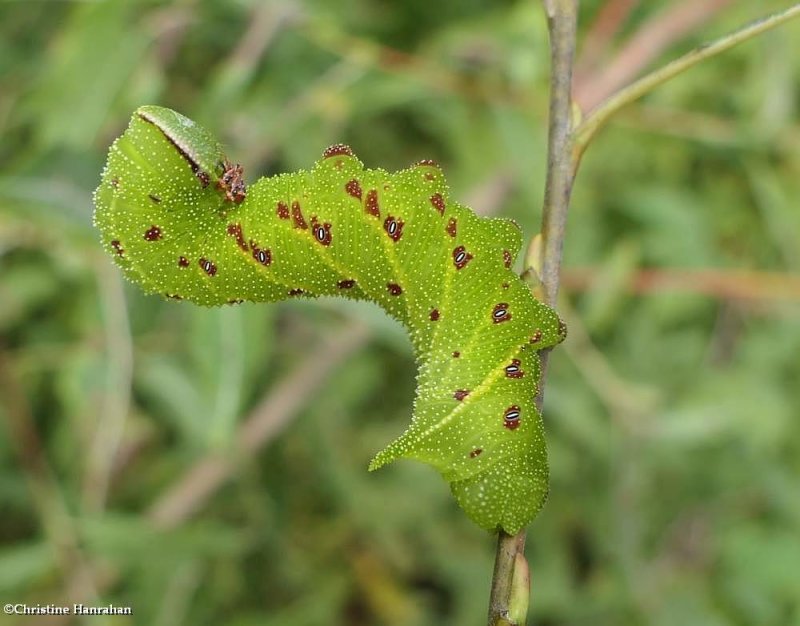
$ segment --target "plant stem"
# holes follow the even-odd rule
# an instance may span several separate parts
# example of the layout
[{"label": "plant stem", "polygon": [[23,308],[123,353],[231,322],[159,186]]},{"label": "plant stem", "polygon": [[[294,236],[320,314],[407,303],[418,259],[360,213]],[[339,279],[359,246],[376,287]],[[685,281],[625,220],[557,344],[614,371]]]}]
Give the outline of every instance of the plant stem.
[{"label": "plant stem", "polygon": [[[572,161],[571,138],[571,88],[575,46],[578,0],[543,0],[550,34],[551,64],[549,126],[547,177],[543,210],[541,259],[539,264],[544,300],[553,307],[557,296],[567,213],[575,168]],[[518,554],[523,554],[525,542],[525,529],[512,536],[500,530],[498,541],[490,599],[488,621],[489,626],[509,625],[509,602],[512,590],[514,567]],[[542,355],[542,376],[536,401],[537,407],[541,410],[548,354],[546,350]]]},{"label": "plant stem", "polygon": [[751,23],[708,44],[703,44],[675,60],[623,88],[593,109],[575,130],[574,150],[576,163],[595,134],[607,121],[617,111],[667,81],[704,60],[715,56],[739,44],[780,25],[800,15],[800,3],[787,9]]},{"label": "plant stem", "polygon": [[557,297],[567,214],[575,169],[571,154],[572,132],[572,106],[571,89],[575,47],[578,0],[544,0],[550,34],[551,64],[547,175],[543,207],[542,228],[541,278],[546,303],[555,307]]},{"label": "plant stem", "polygon": [[[578,0],[542,0],[547,17],[550,36],[551,62],[548,152],[547,176],[543,209],[541,241],[532,240],[526,261],[540,276],[539,292],[547,304],[555,306],[557,297],[567,214],[573,181],[583,152],[595,134],[609,118],[621,108],[663,83],[703,60],[714,56],[800,15],[800,4],[746,26],[709,44],[701,46],[617,92],[599,105],[574,129],[572,123],[572,77],[575,47]],[[499,533],[490,598],[488,626],[516,626],[521,622],[512,620],[509,614],[509,602],[513,591],[519,593],[513,577],[515,562],[524,553],[525,529],[514,535]],[[542,372],[536,404],[541,411],[549,350],[541,352]],[[523,277],[530,275],[531,268],[526,266]]]}]

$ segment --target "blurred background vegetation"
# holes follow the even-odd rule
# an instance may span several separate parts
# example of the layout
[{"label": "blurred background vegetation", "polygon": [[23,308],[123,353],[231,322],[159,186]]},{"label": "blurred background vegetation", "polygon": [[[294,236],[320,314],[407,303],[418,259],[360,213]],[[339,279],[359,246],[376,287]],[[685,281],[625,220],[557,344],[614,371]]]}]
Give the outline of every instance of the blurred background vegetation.
[{"label": "blurred background vegetation", "polygon": [[[455,195],[480,211],[514,217],[530,237],[538,228],[544,177],[548,47],[542,8],[536,0],[344,1],[189,0],[174,2],[2,2],[0,8],[0,599],[4,602],[132,606],[133,618],[0,617],[1,624],[179,625],[482,624],[485,616],[495,541],[464,518],[433,469],[406,461],[371,475],[365,469],[373,453],[402,431],[410,416],[415,369],[407,338],[375,308],[328,301],[206,310],[144,295],[126,283],[102,252],[91,223],[92,197],[108,147],[140,103],[173,106],[218,133],[250,177],[309,166],[329,143],[347,141],[370,167],[398,168],[424,157],[442,162]],[[527,552],[533,571],[531,623],[542,625],[800,625],[800,128],[798,121],[800,24],[789,24],[688,72],[622,112],[589,148],[577,181],[567,234],[561,308],[571,335],[552,357],[546,402],[553,491],[546,508],[530,529]],[[607,94],[620,74],[626,79],[787,2],[585,0],[581,7],[576,95],[585,106]]]}]

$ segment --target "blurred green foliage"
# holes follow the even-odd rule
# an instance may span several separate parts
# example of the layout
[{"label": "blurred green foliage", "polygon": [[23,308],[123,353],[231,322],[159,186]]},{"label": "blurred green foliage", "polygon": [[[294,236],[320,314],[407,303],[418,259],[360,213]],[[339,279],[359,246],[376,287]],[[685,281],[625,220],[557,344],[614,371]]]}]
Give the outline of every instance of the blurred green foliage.
[{"label": "blurred green foliage", "polygon": [[[7,2],[0,4],[0,599],[4,602],[132,606],[134,617],[86,618],[85,623],[168,625],[482,624],[495,542],[463,517],[434,471],[408,462],[368,475],[370,456],[405,427],[413,394],[414,366],[407,339],[375,309],[331,301],[207,310],[145,296],[127,285],[103,255],[91,225],[92,197],[108,147],[137,105],[154,102],[178,109],[218,133],[250,176],[308,166],[330,142],[347,141],[370,167],[397,168],[424,157],[441,161],[458,198],[517,219],[529,237],[537,231],[543,186],[548,53],[545,22],[538,2],[472,0],[443,2],[187,0],[175,2]],[[546,404],[553,479],[551,500],[530,529],[528,545],[533,581],[530,621],[542,625],[800,625],[800,297],[800,128],[798,122],[800,24],[791,24],[692,70],[620,114],[589,149],[579,174],[568,228],[562,310],[572,331],[551,359]],[[661,61],[785,3],[766,0],[730,6],[697,34],[673,44]],[[670,2],[640,3],[620,36],[626,36]],[[605,2],[581,3],[581,39]],[[674,273],[670,287],[651,288],[655,270]],[[182,510],[176,503],[194,488],[201,494]],[[35,618],[1,617],[2,624],[36,624]],[[236,452],[249,439],[257,453]],[[213,475],[226,462],[231,477]]]}]

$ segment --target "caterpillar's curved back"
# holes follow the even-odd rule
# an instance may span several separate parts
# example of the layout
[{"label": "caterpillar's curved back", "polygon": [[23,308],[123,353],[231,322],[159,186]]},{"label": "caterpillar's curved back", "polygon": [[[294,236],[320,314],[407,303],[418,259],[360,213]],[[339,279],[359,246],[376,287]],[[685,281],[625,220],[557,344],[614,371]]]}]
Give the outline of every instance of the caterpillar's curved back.
[{"label": "caterpillar's curved back", "polygon": [[402,457],[418,459],[435,467],[445,477],[462,508],[481,527],[515,532],[533,518],[547,495],[548,473],[542,423],[533,401],[541,368],[537,351],[563,340],[564,328],[553,310],[536,300],[510,267],[521,246],[521,233],[512,221],[482,218],[450,198],[441,170],[428,160],[396,173],[366,169],[346,145],[330,146],[311,170],[263,178],[246,188],[240,167],[227,161],[217,140],[193,122],[168,109],[148,105],[135,111],[127,131],[113,143],[95,198],[95,221],[105,247],[128,277],[148,291],[212,306],[242,301],[275,301],[294,296],[337,295],[376,302],[408,328],[420,368],[413,420],[406,432],[372,459],[370,470]]}]

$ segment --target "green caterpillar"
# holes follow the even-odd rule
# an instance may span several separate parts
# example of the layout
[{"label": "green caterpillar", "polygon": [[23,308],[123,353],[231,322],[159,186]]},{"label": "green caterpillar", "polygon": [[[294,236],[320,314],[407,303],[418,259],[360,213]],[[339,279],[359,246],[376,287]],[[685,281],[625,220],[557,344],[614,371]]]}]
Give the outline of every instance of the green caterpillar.
[{"label": "green caterpillar", "polygon": [[413,418],[407,431],[375,456],[370,471],[399,458],[413,458],[434,466],[448,482],[460,506],[480,527],[516,532],[536,515],[548,492],[548,470],[542,420],[533,402],[540,373],[539,351],[562,341],[566,330],[553,310],[537,300],[511,268],[522,242],[519,228],[510,220],[481,218],[450,198],[443,174],[434,162],[424,160],[398,173],[366,169],[346,145],[331,145],[311,170],[282,174],[245,185],[241,166],[228,162],[219,143],[205,129],[170,109],[146,105],[134,112],[128,129],[112,144],[102,180],[95,193],[95,219],[104,246],[127,277],[149,292],[209,305],[255,301],[277,301],[296,296],[338,296],[375,302],[408,329],[420,370]]}]

